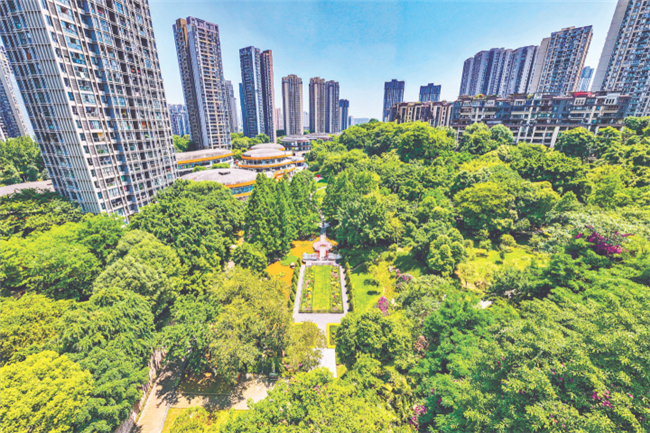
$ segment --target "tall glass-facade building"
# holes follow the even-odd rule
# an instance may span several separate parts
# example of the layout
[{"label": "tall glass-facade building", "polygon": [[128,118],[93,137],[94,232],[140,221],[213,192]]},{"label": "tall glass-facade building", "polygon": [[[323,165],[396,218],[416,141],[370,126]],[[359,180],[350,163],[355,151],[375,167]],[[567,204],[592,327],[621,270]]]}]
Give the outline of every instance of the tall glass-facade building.
[{"label": "tall glass-facade building", "polygon": [[394,104],[401,102],[403,102],[404,94],[405,82],[394,79],[389,82],[385,82],[384,91],[383,107],[382,116],[382,121],[385,122],[389,121],[391,109]]}]

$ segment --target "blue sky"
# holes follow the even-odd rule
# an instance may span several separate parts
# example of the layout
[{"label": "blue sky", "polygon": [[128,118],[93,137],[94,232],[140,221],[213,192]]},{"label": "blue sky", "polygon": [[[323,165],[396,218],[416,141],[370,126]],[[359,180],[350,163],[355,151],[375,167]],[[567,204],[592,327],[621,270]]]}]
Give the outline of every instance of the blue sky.
[{"label": "blue sky", "polygon": [[442,99],[454,100],[458,93],[463,61],[480,50],[498,47],[513,48],[540,43],[541,39],[564,27],[592,25],[594,33],[586,65],[596,67],[616,4],[615,0],[599,1],[568,0],[562,1],[492,1],[486,0],[464,1],[291,1],[189,1],[150,0],[150,4],[165,86],[170,103],[183,103],[183,99],[172,29],[176,18],[195,16],[219,25],[225,78],[237,84],[241,81],[238,50],[249,45],[273,50],[276,94],[276,107],[281,107],[281,77],[294,73],[303,79],[305,100],[309,78],[317,76],[340,81],[340,98],[350,99],[350,113],[356,117],[380,117],[382,107],[383,83],[394,78],[406,81],[405,100],[418,100],[419,86],[432,82],[442,85]]}]

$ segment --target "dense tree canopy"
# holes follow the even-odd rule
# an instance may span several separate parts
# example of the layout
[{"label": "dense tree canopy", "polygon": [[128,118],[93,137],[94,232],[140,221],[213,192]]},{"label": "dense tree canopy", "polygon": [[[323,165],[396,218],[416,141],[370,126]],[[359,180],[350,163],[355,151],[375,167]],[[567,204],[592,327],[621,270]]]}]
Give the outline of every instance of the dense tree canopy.
[{"label": "dense tree canopy", "polygon": [[30,182],[47,179],[47,173],[41,153],[37,143],[33,141],[31,137],[27,136],[13,138],[9,138],[5,141],[0,141],[0,186],[5,185],[9,185],[26,182]]},{"label": "dense tree canopy", "polygon": [[185,286],[197,289],[214,277],[230,257],[230,246],[236,242],[236,236],[242,227],[243,219],[241,203],[234,198],[229,190],[215,182],[197,182],[178,180],[170,187],[158,193],[156,197],[156,203],[146,207],[132,218],[129,228],[143,230],[152,234],[163,243],[175,249],[183,266],[188,270]]}]

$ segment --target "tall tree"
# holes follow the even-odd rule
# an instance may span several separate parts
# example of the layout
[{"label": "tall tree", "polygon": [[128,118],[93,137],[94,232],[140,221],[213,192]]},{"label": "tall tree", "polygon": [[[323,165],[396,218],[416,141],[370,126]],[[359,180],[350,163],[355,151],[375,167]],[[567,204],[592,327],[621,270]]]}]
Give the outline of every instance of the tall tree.
[{"label": "tall tree", "polygon": [[0,141],[0,185],[10,185],[25,182],[31,182],[46,179],[47,175],[41,153],[37,143],[32,140],[30,136],[21,136],[23,137],[10,138],[5,141]]},{"label": "tall tree", "polygon": [[4,366],[0,370],[0,395],[0,430],[7,433],[59,433],[72,432],[77,418],[87,403],[93,384],[91,375],[82,369],[65,355],[60,356],[54,351],[45,351],[30,356],[24,361]]}]

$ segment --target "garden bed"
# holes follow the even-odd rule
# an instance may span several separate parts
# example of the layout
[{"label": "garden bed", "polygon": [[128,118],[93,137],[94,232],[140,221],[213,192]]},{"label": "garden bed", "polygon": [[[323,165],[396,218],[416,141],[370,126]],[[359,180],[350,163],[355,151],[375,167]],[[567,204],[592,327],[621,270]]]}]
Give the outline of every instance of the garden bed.
[{"label": "garden bed", "polygon": [[343,307],[339,268],[338,266],[310,266],[305,268],[305,273],[300,308],[300,313],[343,313]]}]

